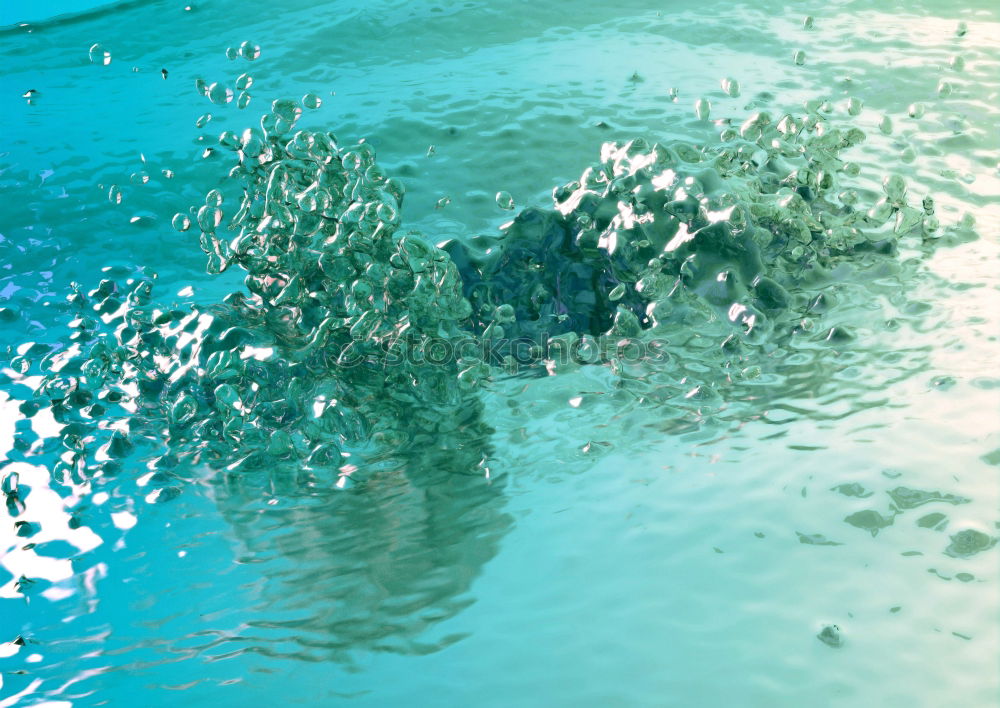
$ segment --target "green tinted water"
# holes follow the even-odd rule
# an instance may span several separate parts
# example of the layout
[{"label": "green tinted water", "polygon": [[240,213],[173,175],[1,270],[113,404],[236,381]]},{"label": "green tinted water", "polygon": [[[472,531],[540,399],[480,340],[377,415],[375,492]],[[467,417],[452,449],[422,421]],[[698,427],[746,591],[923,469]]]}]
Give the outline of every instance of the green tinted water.
[{"label": "green tinted water", "polygon": [[[1,437],[7,502],[2,611],[4,689],[7,705],[287,701],[373,705],[991,705],[997,701],[997,427],[998,58],[996,13],[940,7],[710,5],[687,8],[503,6],[240,6],[153,4],[9,30],[4,35],[3,402]],[[302,109],[272,100],[306,96],[296,130],[335,131],[341,150],[323,179],[337,184],[328,218],[343,237],[317,237],[308,170],[290,153],[281,194],[287,209],[242,218],[260,249],[211,242],[218,197],[229,224],[246,191],[272,198],[268,166],[226,174],[240,158],[225,146],[269,113],[289,120]],[[591,365],[522,362],[517,374],[476,347],[465,359],[388,366],[383,347],[363,352],[374,367],[343,367],[344,344],[396,342],[402,327],[448,343],[544,332],[642,343],[641,355],[605,352]],[[615,158],[601,144],[642,138],[628,155],[649,155],[653,142],[676,147],[653,165],[681,176],[652,190],[646,178],[592,187],[610,213],[587,224],[566,190],[554,215],[552,190]],[[681,221],[694,232],[705,225],[683,210],[676,188],[696,171],[710,212],[743,205],[760,232],[733,252],[703,235],[666,249]],[[787,132],[838,181],[811,170],[807,208],[786,193],[774,212],[762,162],[753,154]],[[102,313],[109,331],[126,321],[102,369],[86,369]],[[859,166],[845,169],[820,138],[856,126],[868,137],[839,156]],[[245,266],[263,309],[223,298],[242,287]],[[78,365],[98,403],[60,387]],[[397,271],[432,280],[431,290],[398,291]],[[791,211],[814,233],[842,225],[859,231],[790,236]],[[152,294],[132,293],[141,266],[158,274]],[[364,136],[383,172],[349,156]],[[300,141],[281,150],[316,159],[316,141]],[[643,238],[663,252],[656,282]],[[803,121],[803,131],[777,129],[785,112]],[[351,199],[375,206],[358,220],[348,215]],[[448,242],[455,267],[424,245]],[[157,370],[172,379],[163,391],[142,376]],[[740,127],[757,110],[772,122]],[[608,263],[609,234],[622,237]]]}]

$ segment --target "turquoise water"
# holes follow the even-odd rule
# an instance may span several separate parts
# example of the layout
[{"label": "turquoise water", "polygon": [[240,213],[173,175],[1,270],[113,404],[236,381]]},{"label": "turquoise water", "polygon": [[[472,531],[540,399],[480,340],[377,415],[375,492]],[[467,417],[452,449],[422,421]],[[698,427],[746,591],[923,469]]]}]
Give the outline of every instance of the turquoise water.
[{"label": "turquoise water", "polygon": [[[855,3],[555,4],[148,3],[43,21],[45,12],[4,8],[2,39],[0,439],[7,506],[0,573],[0,705],[238,705],[248,701],[362,705],[995,706],[1000,690],[998,533],[1000,256],[1000,19],[991,5]],[[405,184],[405,200],[380,222],[449,247],[461,285],[492,278],[517,313],[507,330],[535,330],[529,291],[541,282],[570,306],[545,326],[584,333],[588,301],[649,316],[634,333],[623,315],[613,334],[642,343],[646,357],[608,355],[587,366],[530,361],[515,374],[499,362],[474,362],[475,381],[412,393],[397,369],[349,369],[295,357],[303,341],[280,324],[222,301],[243,287],[244,266],[288,284],[256,256],[209,275],[197,221],[209,191],[219,188],[228,225],[244,191],[268,192],[249,172],[226,176],[237,161],[218,136],[258,125],[275,100],[315,94],[296,128],[334,132],[345,152],[365,138],[384,173]],[[777,122],[785,114],[867,134],[863,142],[826,157],[814,126],[781,144],[828,166],[836,186],[812,173],[807,207],[792,199],[773,213],[749,184],[770,174],[751,154],[734,161],[719,188],[772,231],[795,209],[823,239],[763,247],[758,270],[780,284],[786,303],[768,308],[739,266],[718,266],[724,250],[690,245],[694,265],[660,264],[680,290],[634,289],[647,247],[629,251],[588,285],[553,275],[592,265],[597,257],[536,245],[532,206],[552,217],[553,191],[604,160],[602,144],[640,138],[677,152],[723,150],[757,134],[744,120],[763,109]],[[112,330],[149,306],[246,326],[255,348],[242,363],[203,361],[192,386],[212,385],[187,419],[174,394],[159,398],[135,373],[175,370],[188,345],[219,334],[191,319],[188,340],[137,345],[120,370],[83,371],[83,391],[124,390],[125,404],[88,399],[66,414],[57,380],[83,365],[80,313]],[[338,416],[324,450],[341,452],[340,465],[296,447],[312,424],[263,414],[250,390],[295,403],[318,399]],[[457,293],[443,289],[430,308],[410,295],[385,317],[392,324],[427,316],[451,342],[503,319],[490,313],[463,318]],[[859,215],[897,189],[888,176],[903,177],[907,194],[884,208],[917,220],[903,228],[850,219],[848,190],[856,190]],[[479,249],[510,253],[515,233],[542,268],[474,266]],[[210,409],[222,381],[242,396],[241,415]],[[127,280],[157,275],[150,299],[127,300]],[[753,327],[729,308],[741,303],[760,311]],[[297,199],[289,205],[297,229],[312,212]],[[119,282],[122,294],[105,301],[101,279]],[[682,176],[705,168],[692,158],[673,165]],[[178,212],[197,224],[184,232],[171,225]],[[392,201],[364,182],[362,199]],[[253,77],[244,109],[236,81]],[[225,54],[247,41],[253,58]]]}]

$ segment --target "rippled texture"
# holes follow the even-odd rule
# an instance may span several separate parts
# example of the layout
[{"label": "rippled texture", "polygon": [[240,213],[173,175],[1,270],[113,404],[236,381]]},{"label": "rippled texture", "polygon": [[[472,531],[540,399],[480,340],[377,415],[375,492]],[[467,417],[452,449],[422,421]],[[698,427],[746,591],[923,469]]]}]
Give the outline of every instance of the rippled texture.
[{"label": "rippled texture", "polygon": [[[2,156],[3,362],[0,427],[5,501],[3,689],[16,703],[147,703],[271,700],[309,704],[634,705],[991,705],[997,695],[998,311],[997,19],[991,10],[839,4],[800,8],[716,3],[691,12],[581,3],[578,7],[291,4],[281,9],[220,4],[103,8],[80,18],[6,30],[4,114],[14,129]],[[397,341],[419,350],[431,341],[475,344],[443,368],[390,356]],[[521,337],[543,345],[520,362],[495,343]],[[602,353],[581,363],[560,356],[563,347]]]}]

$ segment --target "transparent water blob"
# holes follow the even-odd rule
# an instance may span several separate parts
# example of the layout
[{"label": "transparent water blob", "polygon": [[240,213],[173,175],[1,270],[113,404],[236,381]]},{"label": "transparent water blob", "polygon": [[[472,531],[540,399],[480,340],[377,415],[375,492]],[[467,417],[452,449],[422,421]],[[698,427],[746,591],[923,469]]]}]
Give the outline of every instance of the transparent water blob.
[{"label": "transparent water blob", "polygon": [[804,64],[806,59],[806,53],[802,50],[795,50],[793,53],[792,58],[794,65],[800,66]]},{"label": "transparent water blob", "polygon": [[121,204],[123,197],[120,187],[117,185],[112,185],[109,189],[108,196],[109,201],[114,204]]},{"label": "transparent water blob", "polygon": [[704,98],[699,98],[694,105],[694,113],[699,120],[706,120],[709,118],[711,111],[711,105],[710,101]]},{"label": "transparent water blob", "polygon": [[197,119],[195,124],[197,128],[203,128],[206,124],[212,120],[212,113],[206,113],[201,116]]},{"label": "transparent water blob", "polygon": [[803,20],[803,27],[808,30],[813,29],[814,27],[814,18],[808,14]]},{"label": "transparent water blob", "polygon": [[847,111],[849,115],[856,116],[860,114],[863,108],[863,102],[860,98],[852,97],[848,99],[847,106]]},{"label": "transparent water blob", "polygon": [[240,46],[240,55],[251,62],[260,56],[260,47],[249,41],[244,41]]},{"label": "transparent water blob", "polygon": [[955,55],[950,59],[949,64],[951,69],[957,72],[962,72],[965,67],[965,59],[960,55]]},{"label": "transparent water blob", "polygon": [[317,109],[321,106],[322,102],[321,98],[316,93],[306,93],[302,99],[302,104],[305,108],[312,109]]},{"label": "transparent water blob", "polygon": [[730,77],[725,77],[720,82],[723,91],[730,97],[738,97],[741,92],[741,87],[738,81]]},{"label": "transparent water blob", "polygon": [[182,213],[176,213],[172,219],[172,227],[179,232],[187,231],[191,225],[191,221],[188,216]]},{"label": "transparent water blob", "polygon": [[253,84],[253,77],[247,73],[243,73],[236,80],[235,85],[236,89],[244,91],[250,88]]},{"label": "transparent water blob", "polygon": [[91,63],[102,65],[109,65],[111,62],[111,53],[104,48],[100,43],[94,43],[89,50],[89,56]]},{"label": "transparent water blob", "polygon": [[239,136],[238,136],[232,131],[223,131],[219,137],[219,144],[234,151],[240,149],[242,142]]},{"label": "transparent water blob", "polygon": [[911,118],[918,119],[922,118],[925,113],[925,107],[922,103],[916,102],[911,104],[908,108],[908,114]]},{"label": "transparent water blob", "polygon": [[513,197],[508,191],[499,191],[495,197],[497,205],[502,209],[507,210],[513,210],[515,205]]},{"label": "transparent water blob", "polygon": [[287,99],[278,99],[272,102],[272,113],[278,118],[290,124],[294,124],[298,120],[302,113],[302,109],[294,101]]},{"label": "transparent water blob", "polygon": [[235,60],[240,54],[240,50],[235,47],[228,47],[225,51],[226,58],[230,60]]},{"label": "transparent water blob", "polygon": [[223,201],[223,194],[217,189],[212,189],[206,195],[205,200],[205,204],[212,207],[218,207],[222,205]]},{"label": "transparent water blob", "polygon": [[218,82],[215,82],[208,87],[207,94],[212,103],[219,105],[229,104],[233,99],[234,95],[234,91]]},{"label": "transparent water blob", "polygon": [[244,91],[239,94],[237,101],[237,106],[241,109],[245,109],[250,103],[251,99],[251,95],[245,91]]},{"label": "transparent water blob", "polygon": [[891,175],[883,178],[883,190],[891,201],[897,203],[902,201],[906,191],[906,184],[902,177],[898,175]]},{"label": "transparent water blob", "polygon": [[884,115],[881,119],[879,123],[879,128],[881,132],[885,135],[890,135],[893,131],[893,124],[891,119],[889,115]]},{"label": "transparent water blob", "polygon": [[942,97],[946,97],[950,96],[953,92],[953,87],[951,83],[947,81],[943,80],[938,83],[937,90],[938,95]]},{"label": "transparent water blob", "polygon": [[222,220],[223,215],[221,210],[215,207],[210,206],[206,204],[199,209],[197,215],[198,224],[202,231],[206,233],[214,233],[215,229],[218,227]]}]

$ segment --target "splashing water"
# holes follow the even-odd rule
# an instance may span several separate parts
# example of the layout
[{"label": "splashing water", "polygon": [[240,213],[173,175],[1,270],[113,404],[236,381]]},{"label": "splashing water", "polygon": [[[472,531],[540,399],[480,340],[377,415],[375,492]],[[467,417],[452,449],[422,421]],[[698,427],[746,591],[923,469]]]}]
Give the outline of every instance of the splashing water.
[{"label": "splashing water", "polygon": [[[92,262],[70,266],[60,234],[45,236],[29,210],[11,207],[0,250],[12,273],[0,312],[8,330],[1,382],[3,490],[13,535],[3,602],[24,602],[4,660],[34,667],[4,682],[30,701],[62,697],[69,679],[115,694],[116,650],[157,667],[159,685],[184,686],[189,694],[230,685],[220,673],[198,688],[149,648],[159,641],[186,658],[239,666],[239,683],[285,664],[332,662],[361,672],[340,681],[370,691],[361,666],[369,660],[400,677],[399,688],[380,687],[370,700],[392,703],[443,657],[479,678],[447,695],[467,697],[488,678],[470,654],[455,654],[482,636],[564,646],[568,659],[555,662],[559,696],[602,646],[624,631],[614,612],[594,620],[585,646],[566,645],[563,628],[619,604],[633,629],[655,614],[691,647],[699,645],[677,620],[699,603],[739,605],[719,631],[711,630],[723,654],[736,661],[761,623],[789,614],[767,655],[792,636],[816,653],[812,686],[828,686],[819,667],[831,660],[836,684],[856,665],[871,665],[873,608],[858,600],[792,600],[821,587],[847,591],[829,573],[864,561],[892,578],[894,587],[908,573],[885,559],[888,543],[903,560],[934,554],[920,583],[949,581],[949,593],[992,585],[996,550],[993,492],[932,471],[897,444],[891,457],[855,446],[903,419],[914,393],[941,401],[958,382],[939,365],[929,335],[954,318],[916,288],[959,299],[963,290],[927,267],[952,253],[991,253],[995,214],[986,209],[980,224],[959,209],[988,200],[991,183],[944,146],[941,161],[955,168],[927,179],[919,130],[941,130],[951,120],[960,146],[984,139],[935,103],[964,92],[993,50],[948,47],[940,63],[948,78],[890,109],[853,77],[839,77],[836,96],[805,99],[791,110],[792,100],[753,90],[761,84],[720,64],[710,80],[666,91],[648,71],[620,73],[625,105],[701,95],[684,109],[688,135],[648,128],[628,112],[594,118],[578,143],[599,156],[544,201],[545,177],[519,178],[498,160],[486,190],[430,178],[435,163],[459,169],[456,145],[468,145],[464,123],[416,135],[418,160],[356,122],[333,90],[321,99],[316,78],[276,100],[251,128],[246,110],[253,95],[284,93],[279,43],[239,42],[210,52],[229,69],[171,67],[157,82],[181,81],[200,103],[197,140],[161,166],[144,155],[123,177],[87,177],[99,185],[101,209],[124,210],[134,232],[171,240],[172,259],[111,255],[98,276]],[[173,568],[204,546],[202,570],[227,557],[220,580],[199,581],[223,600],[195,595],[198,613],[143,610],[154,629],[128,637],[125,622],[108,614],[116,570],[150,579],[142,585],[142,607],[158,606],[170,580],[121,559],[124,549]],[[797,72],[819,72],[835,51],[818,37],[839,31],[840,17],[798,18],[794,36],[774,50],[774,65]],[[527,669],[531,694],[501,691],[474,704],[552,700],[549,680]],[[589,572],[537,583],[512,564],[584,563]],[[131,60],[128,42],[91,44],[88,61],[108,72]],[[702,579],[715,576],[753,596],[763,589],[782,597],[757,612]],[[629,682],[611,665],[626,702],[645,704],[660,694],[656,677]],[[66,640],[108,628],[121,648],[81,655]],[[995,652],[995,626],[971,639],[969,622],[950,618],[948,638]],[[187,244],[198,242],[212,277],[189,283]],[[624,653],[653,676],[659,638]],[[769,706],[802,704],[804,693],[747,689]],[[8,185],[37,211],[37,185],[15,169]],[[742,468],[721,486],[681,477],[672,468],[717,480],[719,460]],[[67,608],[79,592],[90,605],[68,612],[63,636],[45,607]],[[733,695],[690,685],[685,702],[715,704]],[[969,400],[989,400],[990,378],[959,388]],[[789,577],[794,563],[815,563],[816,586]],[[47,575],[30,566],[54,554],[72,559]],[[737,660],[736,684],[765,669],[746,658]],[[983,31],[965,22],[948,30],[948,43]],[[494,132],[528,161],[510,125]],[[477,204],[501,220],[461,222]],[[44,283],[29,284],[34,262],[51,264]],[[143,529],[162,528],[164,537],[133,546]],[[968,696],[985,695],[993,679],[969,683]],[[781,672],[802,670],[794,656],[781,659]],[[516,650],[497,659],[506,667],[521,666]],[[569,689],[583,704],[602,692]],[[655,601],[640,589],[648,580],[660,588]],[[829,471],[804,463],[823,453]],[[997,465],[995,451],[970,457]]]}]

